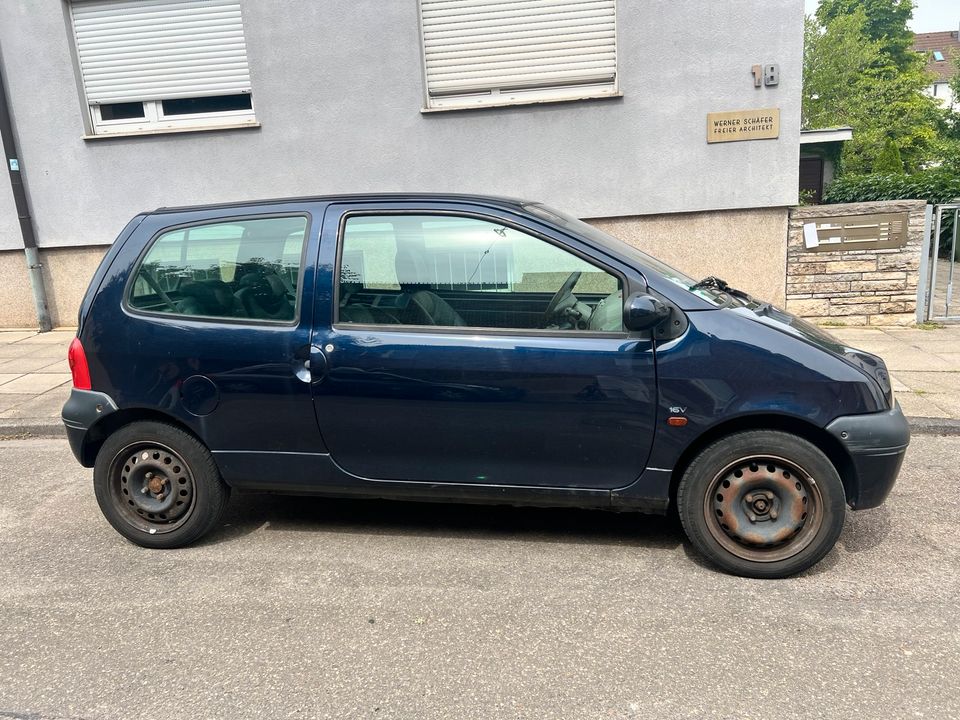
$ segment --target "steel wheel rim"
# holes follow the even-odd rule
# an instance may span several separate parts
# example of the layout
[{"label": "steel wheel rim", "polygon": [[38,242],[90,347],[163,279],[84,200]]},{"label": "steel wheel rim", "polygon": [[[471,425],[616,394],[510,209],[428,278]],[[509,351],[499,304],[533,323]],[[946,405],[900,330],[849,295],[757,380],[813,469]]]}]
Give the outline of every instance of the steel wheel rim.
[{"label": "steel wheel rim", "polygon": [[823,500],[817,481],[798,464],[778,456],[759,455],[741,458],[725,466],[711,480],[703,504],[704,519],[711,536],[727,551],[741,559],[757,562],[776,562],[791,558],[810,545],[823,525]]},{"label": "steel wheel rim", "polygon": [[192,470],[181,455],[162,443],[156,442],[136,442],[125,447],[115,455],[109,471],[110,497],[124,520],[136,528],[150,534],[163,534],[175,531],[185,523],[192,514],[196,498],[196,487]]}]

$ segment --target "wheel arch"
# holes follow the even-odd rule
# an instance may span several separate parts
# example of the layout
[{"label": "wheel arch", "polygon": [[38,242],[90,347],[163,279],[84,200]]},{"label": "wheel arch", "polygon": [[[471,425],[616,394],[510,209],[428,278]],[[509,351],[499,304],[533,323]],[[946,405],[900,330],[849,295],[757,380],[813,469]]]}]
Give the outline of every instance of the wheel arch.
[{"label": "wheel arch", "polygon": [[84,467],[93,467],[100,450],[108,438],[119,429],[134,422],[143,421],[152,421],[161,422],[177,428],[197,439],[201,444],[206,445],[200,437],[187,425],[172,415],[151,408],[123,408],[110,413],[105,416],[88,430],[83,440],[81,462]]},{"label": "wheel arch", "polygon": [[849,454],[839,441],[824,429],[805,420],[791,416],[771,414],[756,414],[742,416],[719,423],[702,434],[685,449],[674,466],[671,476],[669,500],[671,508],[676,509],[677,491],[681,480],[689,465],[700,452],[715,441],[738,432],[757,430],[772,430],[790,433],[809,441],[824,453],[837,470],[843,485],[845,497],[848,501],[857,492],[858,480],[855,467]]}]

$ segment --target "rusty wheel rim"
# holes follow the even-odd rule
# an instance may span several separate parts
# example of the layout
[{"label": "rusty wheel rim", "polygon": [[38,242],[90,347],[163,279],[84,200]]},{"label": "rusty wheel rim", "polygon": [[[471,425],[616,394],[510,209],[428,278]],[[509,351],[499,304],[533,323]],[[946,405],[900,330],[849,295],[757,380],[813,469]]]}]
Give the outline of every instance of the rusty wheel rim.
[{"label": "rusty wheel rim", "polygon": [[181,456],[170,448],[160,443],[136,443],[126,447],[116,455],[110,469],[110,489],[114,505],[128,523],[150,534],[161,534],[171,532],[183,525],[192,513],[195,499],[195,485],[191,469]]},{"label": "rusty wheel rim", "polygon": [[713,479],[704,498],[703,510],[706,523],[713,538],[727,551],[742,559],[759,562],[776,562],[795,556],[813,541],[823,524],[823,502],[819,487],[814,478],[796,463],[777,456],[752,456],[737,460],[724,467]]}]

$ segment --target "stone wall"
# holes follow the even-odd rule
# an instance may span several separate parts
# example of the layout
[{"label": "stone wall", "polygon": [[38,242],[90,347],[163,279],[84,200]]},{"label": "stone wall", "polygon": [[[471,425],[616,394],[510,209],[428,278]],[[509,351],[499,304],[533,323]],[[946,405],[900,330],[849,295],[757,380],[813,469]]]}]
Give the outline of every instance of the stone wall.
[{"label": "stone wall", "polygon": [[[788,228],[786,310],[814,321],[851,325],[907,325],[915,322],[916,298],[924,227],[925,201],[904,200],[800,207],[791,209]],[[823,222],[838,216],[909,212],[907,243],[901,248],[822,251],[813,253],[804,247],[803,224],[813,222]]]}]

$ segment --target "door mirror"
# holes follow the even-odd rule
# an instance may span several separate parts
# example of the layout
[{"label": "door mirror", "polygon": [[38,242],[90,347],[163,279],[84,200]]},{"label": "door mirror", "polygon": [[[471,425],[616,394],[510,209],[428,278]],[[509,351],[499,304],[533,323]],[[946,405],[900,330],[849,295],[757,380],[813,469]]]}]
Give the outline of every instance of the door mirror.
[{"label": "door mirror", "polygon": [[623,315],[624,326],[630,331],[643,331],[652,329],[666,319],[670,314],[669,307],[653,296],[639,293],[629,295],[625,303]]}]

